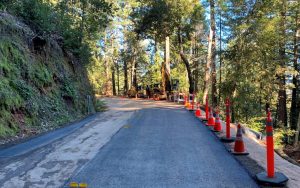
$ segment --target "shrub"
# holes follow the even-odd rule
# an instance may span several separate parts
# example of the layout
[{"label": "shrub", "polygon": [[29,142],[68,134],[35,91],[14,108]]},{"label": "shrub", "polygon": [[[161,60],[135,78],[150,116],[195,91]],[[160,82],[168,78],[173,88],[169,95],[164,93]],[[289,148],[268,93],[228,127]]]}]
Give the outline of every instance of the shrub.
[{"label": "shrub", "polygon": [[106,103],[102,100],[101,99],[97,99],[96,101],[95,108],[97,112],[102,112],[107,110],[107,108]]}]

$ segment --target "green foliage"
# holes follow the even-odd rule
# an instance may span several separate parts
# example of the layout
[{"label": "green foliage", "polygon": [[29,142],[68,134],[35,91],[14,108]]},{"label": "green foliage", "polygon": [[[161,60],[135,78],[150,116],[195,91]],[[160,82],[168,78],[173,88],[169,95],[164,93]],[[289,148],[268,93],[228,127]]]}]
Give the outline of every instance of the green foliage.
[{"label": "green foliage", "polygon": [[7,1],[5,0],[0,2],[0,10],[4,9],[15,15],[23,18],[25,22],[33,27],[37,31],[39,35],[50,35],[51,33],[55,33],[63,37],[63,46],[73,52],[76,56],[81,58],[83,63],[89,62],[90,54],[91,50],[89,42],[96,40],[100,32],[104,29],[112,14],[112,6],[104,0],[92,0],[88,1],[84,0],[69,1],[65,0],[57,2],[41,0],[15,0]]},{"label": "green foliage", "polygon": [[95,110],[98,112],[102,112],[107,110],[107,107],[105,101],[101,100],[102,99],[97,99],[96,102],[95,106]]},{"label": "green foliage", "polygon": [[67,78],[65,78],[63,82],[63,86],[62,91],[63,91],[62,95],[65,96],[71,97],[72,99],[76,99],[77,97],[77,92],[74,86],[74,83],[71,82],[73,81]]},{"label": "green foliage", "polygon": [[5,110],[1,109],[0,110],[0,138],[4,136],[10,135],[10,136],[14,135],[17,131],[15,127],[15,121],[14,123],[11,119],[11,113]]},{"label": "green foliage", "polygon": [[0,30],[1,39],[0,48],[0,138],[23,133],[21,132],[32,128],[36,131],[45,131],[57,127],[62,124],[75,120],[86,114],[86,94],[91,95],[90,87],[83,67],[79,64],[73,66],[69,63],[71,60],[56,51],[61,51],[58,45],[53,45],[51,49],[45,48],[46,57],[41,54],[31,51],[31,48],[27,42],[30,33],[33,32],[26,26],[16,27],[18,20],[14,17],[5,14],[1,14],[0,21],[0,27],[5,29],[5,36],[1,35],[4,30]]},{"label": "green foliage", "polygon": [[265,131],[265,127],[266,117],[252,117],[254,118],[250,118],[247,122],[246,126],[253,130],[257,131],[258,132],[263,133]]},{"label": "green foliage", "polygon": [[102,94],[104,90],[105,80],[104,75],[103,77],[103,72],[105,71],[104,67],[98,59],[94,57],[95,58],[91,63],[87,65],[88,76],[90,81],[93,86],[94,92],[97,94]]},{"label": "green foliage", "polygon": [[31,68],[29,72],[30,78],[37,87],[40,88],[51,86],[52,82],[53,82],[52,75],[49,71],[47,67],[46,66],[39,63]]},{"label": "green foliage", "polygon": [[24,101],[23,100],[19,94],[11,87],[9,79],[1,78],[0,83],[0,109],[13,110],[21,107],[22,106]]},{"label": "green foliage", "polygon": [[287,138],[294,135],[295,133],[296,132],[288,128],[277,128],[275,129],[274,130],[274,148],[277,149],[281,149],[285,144],[286,142],[287,144]]}]

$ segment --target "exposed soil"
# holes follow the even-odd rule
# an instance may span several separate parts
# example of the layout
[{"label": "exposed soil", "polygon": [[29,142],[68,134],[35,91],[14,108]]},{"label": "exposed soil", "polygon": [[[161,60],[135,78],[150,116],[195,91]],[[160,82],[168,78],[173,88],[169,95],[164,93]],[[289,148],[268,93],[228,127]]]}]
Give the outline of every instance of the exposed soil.
[{"label": "exposed soil", "polygon": [[290,145],[287,145],[283,150],[288,156],[294,160],[299,164],[300,164],[300,147],[298,146],[299,147],[294,147]]}]

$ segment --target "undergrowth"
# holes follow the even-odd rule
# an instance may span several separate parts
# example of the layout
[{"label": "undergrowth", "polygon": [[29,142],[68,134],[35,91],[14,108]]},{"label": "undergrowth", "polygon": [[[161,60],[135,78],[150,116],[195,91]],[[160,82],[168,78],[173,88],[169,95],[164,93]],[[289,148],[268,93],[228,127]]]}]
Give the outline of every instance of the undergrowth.
[{"label": "undergrowth", "polygon": [[105,102],[106,101],[100,100],[102,99],[97,99],[96,101],[95,108],[97,112],[102,112],[107,110],[107,106]]},{"label": "undergrowth", "polygon": [[[23,130],[34,129],[38,131],[44,131],[55,128],[66,123],[82,117],[87,114],[86,96],[92,93],[85,79],[77,79],[78,75],[84,78],[85,74],[80,68],[74,72],[74,67],[71,67],[66,58],[52,51],[57,49],[45,49],[45,52],[41,53],[34,52],[27,42],[29,37],[25,34],[21,35],[16,35],[11,32],[9,36],[0,36],[0,138],[4,138],[22,133]],[[0,20],[0,27],[4,26],[15,30],[13,21],[10,17],[9,20]],[[22,28],[18,28],[21,30],[16,33],[22,33]],[[48,54],[46,57],[42,54]],[[53,79],[56,75],[56,80]],[[24,30],[29,28],[23,28]]]}]

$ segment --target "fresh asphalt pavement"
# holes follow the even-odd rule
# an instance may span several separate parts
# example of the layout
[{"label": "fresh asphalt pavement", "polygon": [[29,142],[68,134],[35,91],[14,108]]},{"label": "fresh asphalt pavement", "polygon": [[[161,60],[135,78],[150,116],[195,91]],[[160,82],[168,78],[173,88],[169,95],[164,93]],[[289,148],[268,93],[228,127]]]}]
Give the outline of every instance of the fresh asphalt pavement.
[{"label": "fresh asphalt pavement", "polygon": [[155,107],[139,110],[126,126],[120,129],[104,147],[97,153],[95,157],[80,170],[68,181],[86,182],[89,188],[110,187],[197,187],[259,187],[256,183],[245,170],[224,147],[214,134],[190,113],[186,110],[178,107]]}]

